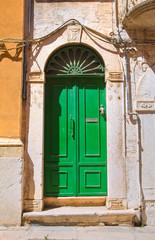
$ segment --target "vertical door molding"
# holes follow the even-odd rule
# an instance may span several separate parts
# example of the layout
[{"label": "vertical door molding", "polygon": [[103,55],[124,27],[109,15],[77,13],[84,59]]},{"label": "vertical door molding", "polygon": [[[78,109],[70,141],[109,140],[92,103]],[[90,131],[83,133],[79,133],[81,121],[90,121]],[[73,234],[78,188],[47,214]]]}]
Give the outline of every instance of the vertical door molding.
[{"label": "vertical door molding", "polygon": [[107,144],[108,170],[108,196],[107,207],[112,209],[119,209],[127,207],[126,198],[126,172],[125,153],[124,126],[124,91],[123,82],[115,82],[107,81],[107,88],[106,86],[107,92],[107,140],[108,146]]},{"label": "vertical door molding", "polygon": [[[25,210],[29,210],[29,209],[37,211],[41,211],[43,208],[43,131],[44,101],[44,78],[43,74],[32,74],[32,76],[30,75],[28,83],[28,88],[26,114],[27,114],[26,119],[26,135],[25,158],[25,177],[24,206]],[[36,202],[40,202],[38,203],[36,207]]]}]

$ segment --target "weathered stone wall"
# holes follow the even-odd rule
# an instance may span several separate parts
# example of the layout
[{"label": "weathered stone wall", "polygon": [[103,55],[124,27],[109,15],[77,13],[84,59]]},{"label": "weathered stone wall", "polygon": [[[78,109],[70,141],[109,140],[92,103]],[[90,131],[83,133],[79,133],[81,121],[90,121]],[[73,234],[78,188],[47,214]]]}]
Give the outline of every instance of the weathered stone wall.
[{"label": "weathered stone wall", "polygon": [[82,23],[82,24],[94,29],[102,33],[108,33],[108,34],[114,30],[114,1],[77,1],[42,1],[34,0],[34,29],[33,33],[34,37],[40,37],[52,31],[70,19],[76,19]]},{"label": "weathered stone wall", "polygon": [[[154,206],[155,202],[155,184],[154,186],[155,178],[154,180],[155,173],[154,158],[155,154],[154,149],[154,136],[155,128],[154,124],[155,120],[155,66],[154,68],[155,60],[155,52],[153,46],[141,46],[141,47],[128,48],[128,64],[130,72],[129,73],[129,101],[131,108],[131,112],[136,112],[139,114],[140,122],[140,127],[139,131],[140,137],[140,152],[138,146],[138,127],[136,122],[134,118],[127,117],[126,125],[127,143],[126,141],[127,151],[127,159],[126,157],[127,165],[126,163],[127,169],[126,173],[127,175],[127,185],[128,207],[134,207],[140,205],[140,191],[139,187],[141,187],[142,193],[143,221],[149,225],[155,225],[155,210]],[[140,162],[140,172],[139,169],[139,160]],[[140,182],[139,179],[139,173],[140,175]],[[138,32],[137,35],[138,38]]]},{"label": "weathered stone wall", "polygon": [[0,185],[0,225],[20,225],[21,223],[22,211],[22,203],[23,205],[22,197],[23,193],[22,189],[23,183],[22,184],[23,178],[23,148],[22,144],[19,140],[15,139],[0,139],[0,173],[0,180],[1,178]]}]

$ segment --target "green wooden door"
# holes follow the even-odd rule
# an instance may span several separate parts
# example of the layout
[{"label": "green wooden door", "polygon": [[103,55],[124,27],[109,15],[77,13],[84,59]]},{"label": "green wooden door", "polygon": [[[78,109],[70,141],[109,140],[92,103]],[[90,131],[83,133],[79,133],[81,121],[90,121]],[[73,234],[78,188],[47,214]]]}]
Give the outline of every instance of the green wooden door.
[{"label": "green wooden door", "polygon": [[[45,161],[44,172],[44,196],[92,196],[107,195],[107,178],[106,133],[106,106],[105,85],[103,76],[51,76],[47,76],[46,80],[45,95],[45,133],[44,156]],[[101,105],[102,103],[105,109],[105,114],[102,116],[99,110]]]}]

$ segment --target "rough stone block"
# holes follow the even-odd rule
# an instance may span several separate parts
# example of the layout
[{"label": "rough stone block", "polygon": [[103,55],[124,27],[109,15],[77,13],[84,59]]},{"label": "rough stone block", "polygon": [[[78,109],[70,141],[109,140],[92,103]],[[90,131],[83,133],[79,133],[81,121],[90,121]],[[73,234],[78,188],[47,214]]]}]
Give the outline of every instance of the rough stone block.
[{"label": "rough stone block", "polygon": [[2,158],[1,156],[0,161],[0,225],[20,225],[21,223],[22,203],[22,169],[23,165],[22,162],[23,162],[22,158]]}]

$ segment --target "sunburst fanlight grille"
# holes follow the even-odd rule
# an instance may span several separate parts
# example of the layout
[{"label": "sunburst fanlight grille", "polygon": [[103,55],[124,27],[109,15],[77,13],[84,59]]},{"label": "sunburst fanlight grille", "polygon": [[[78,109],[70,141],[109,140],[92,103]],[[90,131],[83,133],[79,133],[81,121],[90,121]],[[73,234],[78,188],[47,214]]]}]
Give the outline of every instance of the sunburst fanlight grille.
[{"label": "sunburst fanlight grille", "polygon": [[93,50],[83,46],[77,45],[74,45],[70,46],[64,47],[55,52],[50,58],[47,64],[45,71],[48,74],[57,74],[71,75],[92,74],[103,74],[105,71],[104,65],[102,60]]}]

